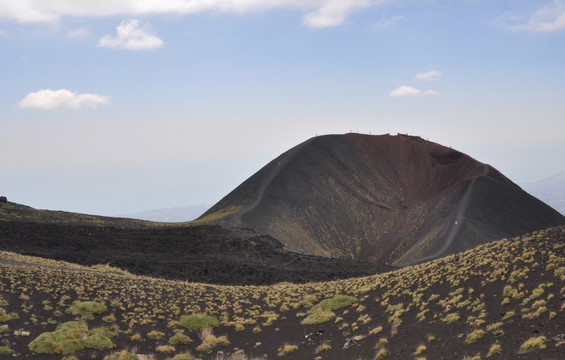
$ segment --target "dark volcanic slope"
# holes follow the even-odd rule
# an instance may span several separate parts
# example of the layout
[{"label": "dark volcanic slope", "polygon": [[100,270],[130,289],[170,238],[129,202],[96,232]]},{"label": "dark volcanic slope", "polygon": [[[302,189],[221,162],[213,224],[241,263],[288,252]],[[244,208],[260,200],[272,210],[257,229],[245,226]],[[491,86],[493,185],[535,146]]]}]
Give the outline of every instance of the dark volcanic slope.
[{"label": "dark volcanic slope", "polygon": [[479,244],[565,223],[565,217],[524,191],[493,168],[455,150],[412,136],[374,136],[354,134],[314,137],[281,155],[243,183],[208,211],[199,221],[219,223],[228,226],[249,227],[274,237],[296,249],[304,249],[316,254],[342,256],[404,265],[471,248]]},{"label": "dark volcanic slope", "polygon": [[249,231],[223,229],[218,226],[203,226],[138,229],[124,229],[87,225],[66,225],[51,223],[16,221],[0,221],[0,249],[14,252],[86,265],[105,264],[124,269],[136,274],[187,281],[217,284],[271,284],[283,281],[299,282],[331,280],[372,274],[389,269],[378,268],[372,263],[355,263],[342,259],[333,259],[282,251],[282,244],[268,236],[251,236]]}]

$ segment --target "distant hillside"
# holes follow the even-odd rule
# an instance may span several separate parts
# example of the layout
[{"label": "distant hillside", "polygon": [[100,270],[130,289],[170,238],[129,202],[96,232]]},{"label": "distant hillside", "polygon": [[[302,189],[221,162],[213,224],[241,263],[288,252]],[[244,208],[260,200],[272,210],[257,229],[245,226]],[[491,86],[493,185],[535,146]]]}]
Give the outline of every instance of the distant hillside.
[{"label": "distant hillside", "polygon": [[68,225],[84,225],[103,226],[119,228],[146,228],[150,227],[161,226],[161,224],[141,220],[113,217],[100,216],[61,211],[46,210],[42,210],[8,201],[4,202],[0,202],[0,222],[5,221],[28,222],[50,223]]},{"label": "distant hillside", "polygon": [[375,136],[355,134],[315,137],[289,150],[271,162],[240,185],[203,215],[198,221],[221,224],[227,227],[250,227],[261,233],[268,234],[296,249],[304,249],[315,254],[341,256],[404,265],[472,248],[483,243],[565,223],[565,217],[530,195],[490,166],[479,162],[460,152],[413,136]]},{"label": "distant hillside", "polygon": [[561,172],[561,173],[536,181],[521,183],[522,188],[546,203],[564,215],[565,215],[565,171]]},{"label": "distant hillside", "polygon": [[206,204],[198,204],[189,206],[158,209],[150,210],[136,213],[119,215],[121,217],[158,222],[184,222],[194,220],[205,212],[210,206]]}]

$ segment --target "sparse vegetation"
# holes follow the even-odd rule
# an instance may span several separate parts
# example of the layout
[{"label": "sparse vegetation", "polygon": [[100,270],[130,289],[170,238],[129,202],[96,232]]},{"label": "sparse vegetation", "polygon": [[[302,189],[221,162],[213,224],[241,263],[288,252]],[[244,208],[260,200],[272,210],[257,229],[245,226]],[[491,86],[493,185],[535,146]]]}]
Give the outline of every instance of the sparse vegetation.
[{"label": "sparse vegetation", "polygon": [[479,329],[477,330],[475,330],[467,336],[466,341],[469,344],[476,342],[479,338],[483,337],[485,333],[483,330]]},{"label": "sparse vegetation", "polygon": [[202,341],[201,345],[199,345],[196,349],[199,351],[207,352],[214,348],[218,346],[222,346],[229,345],[230,343],[226,336],[221,336],[217,337],[213,334],[212,329],[208,328],[200,329],[199,335]]},{"label": "sparse vegetation", "polygon": [[135,352],[128,352],[127,350],[123,350],[121,351],[112,353],[112,354],[105,356],[103,360],[138,360],[138,358]]},{"label": "sparse vegetation", "polygon": [[301,321],[301,324],[308,325],[313,325],[323,323],[335,318],[335,313],[330,310],[326,310],[321,307],[317,307],[312,309],[310,313],[306,318]]},{"label": "sparse vegetation", "polygon": [[535,350],[539,349],[543,349],[546,347],[545,343],[547,339],[546,338],[545,336],[540,336],[538,337],[534,337],[530,338],[523,343],[520,347],[520,353],[526,353]]},{"label": "sparse vegetation", "polygon": [[[515,334],[527,338],[533,321],[560,327],[564,320],[563,301],[565,286],[556,271],[565,265],[565,257],[553,246],[560,241],[551,240],[556,236],[565,237],[565,229],[555,228],[550,236],[545,232],[535,233],[535,243],[525,237],[493,243],[459,255],[457,263],[449,257],[379,275],[331,282],[302,284],[282,283],[272,286],[219,286],[161,280],[107,272],[70,264],[0,252],[0,319],[0,329],[6,350],[14,351],[13,343],[29,343],[30,353],[57,354],[84,358],[87,352],[96,358],[127,359],[138,351],[133,346],[149,350],[154,360],[208,358],[224,350],[222,359],[231,360],[236,348],[243,348],[242,337],[252,346],[254,355],[277,356],[279,348],[269,350],[266,339],[280,338],[282,344],[299,347],[290,353],[280,344],[280,350],[290,358],[329,354],[337,349],[353,353],[359,349],[380,358],[396,357],[402,353],[432,359],[449,346],[463,346],[470,349],[467,353],[493,357],[498,353],[538,351],[542,353],[563,348],[564,342],[547,334],[541,326],[539,334],[521,344],[515,342]],[[298,334],[285,334],[285,323],[304,323]],[[405,341],[415,325],[420,338]],[[343,337],[351,339],[350,350],[342,350]],[[309,346],[299,345],[308,335]],[[246,355],[240,351],[236,360]],[[323,323],[323,327],[309,325]],[[435,340],[441,333],[442,341]],[[124,343],[132,346],[121,348]]]},{"label": "sparse vegetation", "polygon": [[176,333],[175,335],[169,338],[169,343],[172,345],[184,345],[188,344],[192,342],[192,339],[188,336],[181,333]]},{"label": "sparse vegetation", "polygon": [[298,346],[296,345],[286,344],[279,348],[278,349],[278,354],[279,356],[283,356],[294,352],[298,350]]},{"label": "sparse vegetation", "polygon": [[0,356],[6,356],[11,355],[13,354],[13,350],[12,350],[6,346],[0,346]]},{"label": "sparse vegetation", "polygon": [[65,311],[73,315],[78,315],[85,316],[90,319],[93,319],[94,315],[100,314],[104,313],[107,309],[104,304],[92,301],[84,301],[82,302],[78,302],[74,304]]},{"label": "sparse vegetation", "polygon": [[316,350],[316,353],[319,353],[330,350],[331,348],[331,347],[327,342],[323,342]]},{"label": "sparse vegetation", "polygon": [[382,359],[390,355],[389,351],[385,348],[380,348],[377,352],[375,358],[376,359]]},{"label": "sparse vegetation", "polygon": [[376,345],[375,344],[375,349],[379,349],[383,347],[388,344],[388,340],[385,338],[380,338]]},{"label": "sparse vegetation", "polygon": [[493,355],[501,352],[501,346],[498,344],[493,344],[490,348],[488,353],[487,356],[488,357],[492,356]]},{"label": "sparse vegetation", "polygon": [[84,348],[98,349],[98,350],[111,347],[112,343],[108,337],[108,333],[104,330],[92,331],[89,332],[87,326],[83,323],[76,321],[71,321],[59,325],[54,332],[47,332],[41,334],[29,344],[29,349],[35,353],[44,354],[68,354],[76,352]]},{"label": "sparse vegetation", "polygon": [[188,315],[180,317],[180,324],[185,327],[189,329],[194,331],[199,330],[206,328],[213,328],[219,326],[219,320],[215,317],[204,314],[191,314],[193,315]]}]

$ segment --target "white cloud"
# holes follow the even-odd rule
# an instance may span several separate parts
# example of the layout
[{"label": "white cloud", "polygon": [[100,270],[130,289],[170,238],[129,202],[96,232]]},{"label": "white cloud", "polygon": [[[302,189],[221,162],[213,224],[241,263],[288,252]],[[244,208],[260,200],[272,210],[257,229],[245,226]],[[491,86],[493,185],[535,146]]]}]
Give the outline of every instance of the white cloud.
[{"label": "white cloud", "polygon": [[72,38],[81,38],[86,36],[90,33],[89,32],[86,28],[82,27],[79,28],[75,29],[74,29],[67,32],[67,35]]},{"label": "white cloud", "polygon": [[132,1],[99,0],[95,1],[81,0],[0,0],[0,18],[14,19],[21,22],[51,22],[56,21],[63,16],[139,16],[157,14],[171,14],[182,15],[213,11],[244,13],[252,11],[260,11],[283,7],[291,7],[305,10],[307,13],[303,20],[305,24],[315,27],[323,27],[340,25],[352,12],[373,5],[379,5],[390,0],[154,0]]},{"label": "white cloud", "polygon": [[550,32],[565,29],[565,2],[558,0],[554,0],[554,1],[539,9],[534,14],[533,13],[525,23],[523,17],[507,13],[499,17],[496,22],[508,30],[516,32],[521,31],[544,32]]},{"label": "white cloud", "polygon": [[438,79],[442,76],[442,73],[436,70],[432,70],[427,72],[417,74],[414,78],[415,80],[428,81],[434,81]]},{"label": "white cloud", "polygon": [[141,27],[138,20],[134,19],[129,21],[123,20],[120,25],[116,29],[116,37],[112,37],[108,35],[100,39],[98,46],[102,47],[121,48],[132,50],[148,50],[162,47],[163,41],[153,34],[150,24],[146,24]]},{"label": "white cloud", "polygon": [[370,6],[370,3],[366,0],[331,0],[325,2],[323,5],[314,11],[307,14],[304,18],[304,24],[314,27],[327,27],[339,25],[354,11]]},{"label": "white cloud", "polygon": [[400,86],[389,93],[388,97],[393,97],[416,96],[437,95],[440,93],[438,92],[433,90],[429,90],[423,91],[419,89],[409,86]]},{"label": "white cloud", "polygon": [[51,89],[45,89],[30,93],[18,103],[18,107],[26,109],[47,110],[52,110],[61,108],[68,109],[95,108],[101,105],[107,105],[109,102],[109,97],[96,94],[91,94],[87,93],[83,94],[77,94],[66,89],[53,90]]}]

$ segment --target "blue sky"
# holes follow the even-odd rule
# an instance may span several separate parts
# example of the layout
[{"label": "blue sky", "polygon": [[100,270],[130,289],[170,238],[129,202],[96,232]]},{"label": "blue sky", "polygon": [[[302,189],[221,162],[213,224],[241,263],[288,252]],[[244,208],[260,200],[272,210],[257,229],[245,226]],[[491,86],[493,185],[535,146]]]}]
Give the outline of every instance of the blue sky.
[{"label": "blue sky", "polygon": [[0,165],[2,169],[0,193],[13,201],[36,207],[108,215],[201,203],[213,204],[279,154],[317,134],[356,132],[376,134],[406,132],[455,148],[497,168],[517,183],[556,174],[565,168],[565,0],[379,0],[168,0],[154,1],[0,0]]}]

